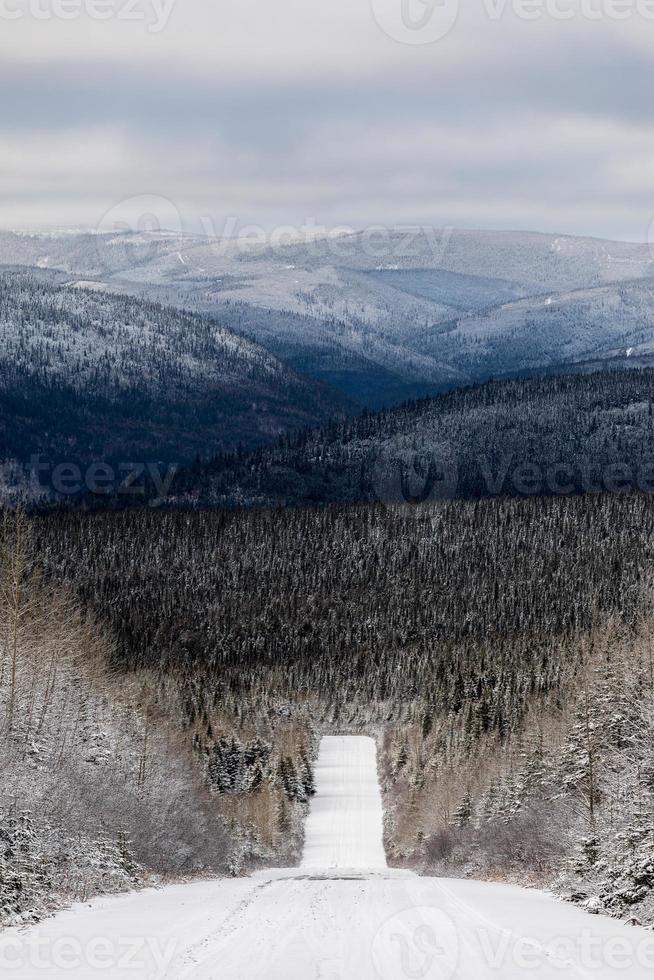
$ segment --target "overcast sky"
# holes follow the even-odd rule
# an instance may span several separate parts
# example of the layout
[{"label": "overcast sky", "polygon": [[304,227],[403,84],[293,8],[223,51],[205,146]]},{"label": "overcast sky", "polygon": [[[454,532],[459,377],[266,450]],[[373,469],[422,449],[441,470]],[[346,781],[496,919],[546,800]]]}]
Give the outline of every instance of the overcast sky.
[{"label": "overcast sky", "polygon": [[[58,0],[0,0],[0,225],[6,227],[101,226],[123,210],[133,221],[146,194],[164,223],[179,221],[187,231],[237,229],[249,224],[302,226],[307,220],[324,227],[413,224],[462,227],[525,228],[646,241],[654,216],[654,130],[652,88],[654,19],[646,19],[635,0],[625,20],[613,19],[609,0],[578,0],[558,0],[561,9],[574,15],[564,21],[544,12],[540,19],[525,21],[508,7],[499,19],[487,12],[503,0],[464,0],[455,24],[456,0],[339,0],[177,0],[169,11],[170,0],[131,0],[133,20],[54,17],[90,0],[62,0],[71,6],[57,11]],[[99,12],[130,14],[125,0],[93,0]],[[597,19],[588,20],[588,11],[605,10]]]}]

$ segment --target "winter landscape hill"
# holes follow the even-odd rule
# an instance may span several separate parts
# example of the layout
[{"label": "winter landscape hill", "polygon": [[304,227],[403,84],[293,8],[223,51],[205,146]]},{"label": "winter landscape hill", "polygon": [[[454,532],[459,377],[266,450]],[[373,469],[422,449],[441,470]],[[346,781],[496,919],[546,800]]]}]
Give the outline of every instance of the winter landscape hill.
[{"label": "winter landscape hill", "polygon": [[284,236],[227,239],[171,233],[0,234],[0,262],[53,270],[88,289],[127,293],[217,316],[223,325],[247,334],[297,370],[331,384],[362,405],[382,406],[500,374],[562,364],[616,363],[652,356],[654,259],[648,246],[525,232],[502,232],[420,228],[378,228],[362,232],[319,237],[298,231],[286,245]]},{"label": "winter landscape hill", "polygon": [[508,495],[567,494],[606,489],[651,491],[654,486],[654,371],[648,368],[489,382],[282,438],[276,445],[241,454],[228,454],[179,475],[171,487],[171,502],[231,506],[310,505],[320,503],[358,503],[419,504],[430,500]]},{"label": "winter landscape hill", "polygon": [[51,467],[72,461],[87,466],[95,460],[111,463],[157,463],[183,465],[212,446],[226,448],[263,443],[286,431],[341,414],[349,407],[345,398],[314,381],[300,376],[254,342],[235,333],[213,320],[151,302],[43,282],[24,272],[0,274],[0,460],[28,461],[39,454]]}]

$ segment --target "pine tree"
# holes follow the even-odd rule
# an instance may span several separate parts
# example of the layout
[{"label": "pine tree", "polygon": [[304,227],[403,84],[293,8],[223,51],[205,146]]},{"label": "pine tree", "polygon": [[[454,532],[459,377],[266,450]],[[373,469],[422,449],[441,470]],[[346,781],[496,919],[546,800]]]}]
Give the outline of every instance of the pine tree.
[{"label": "pine tree", "polygon": [[459,828],[463,828],[469,825],[474,813],[474,801],[470,792],[466,791],[458,806],[454,811],[452,821],[454,825]]}]

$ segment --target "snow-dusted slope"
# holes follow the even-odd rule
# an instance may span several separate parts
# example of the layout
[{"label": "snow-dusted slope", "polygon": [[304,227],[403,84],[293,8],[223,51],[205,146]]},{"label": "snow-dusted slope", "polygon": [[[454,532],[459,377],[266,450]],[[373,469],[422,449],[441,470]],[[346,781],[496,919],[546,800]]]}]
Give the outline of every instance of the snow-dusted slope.
[{"label": "snow-dusted slope", "polygon": [[[429,879],[381,867],[380,809],[374,779],[374,745],[366,739],[328,739],[323,743],[319,767],[319,793],[309,822],[304,867],[260,874],[248,879],[195,883],[116,898],[106,898],[74,908],[29,931],[0,933],[0,970],[2,975],[20,980],[124,980],[376,980],[514,980],[518,978],[581,980],[651,980],[654,955],[654,934],[602,917],[594,917],[533,890],[478,882]],[[342,870],[340,862],[358,857],[361,865],[368,857],[377,869]],[[360,841],[364,827],[373,841]],[[324,862],[340,865],[330,871]]]},{"label": "snow-dusted slope", "polygon": [[339,395],[297,374],[259,345],[209,319],[144,301],[44,283],[26,274],[0,273],[0,460],[15,459],[25,462],[39,454],[52,463],[133,462],[164,461],[179,465],[243,445],[261,445],[292,429],[302,428],[341,414],[345,404]]},{"label": "snow-dusted slope", "polygon": [[378,869],[387,867],[383,843],[383,810],[377,775],[376,748],[373,740],[365,737],[326,737],[322,740],[316,770],[316,795],[312,802],[305,833],[305,846],[302,864],[302,869]]},{"label": "snow-dusted slope", "polygon": [[200,236],[137,233],[60,235],[0,233],[0,264],[38,266],[44,276],[64,275],[87,289],[123,292],[218,316],[223,325],[247,334],[297,371],[326,382],[369,407],[379,407],[500,374],[591,359],[609,363],[629,349],[651,361],[654,336],[651,302],[654,259],[647,245],[524,232],[435,229],[426,226],[321,238],[268,247]]}]

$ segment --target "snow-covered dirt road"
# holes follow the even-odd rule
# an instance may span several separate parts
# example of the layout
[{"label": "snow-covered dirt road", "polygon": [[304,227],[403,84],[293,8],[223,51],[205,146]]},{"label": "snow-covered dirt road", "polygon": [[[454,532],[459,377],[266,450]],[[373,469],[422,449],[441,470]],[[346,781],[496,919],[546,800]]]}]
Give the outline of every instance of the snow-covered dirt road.
[{"label": "snow-covered dirt road", "polygon": [[589,915],[532,890],[474,882],[422,878],[386,868],[381,839],[381,803],[377,786],[374,744],[367,739],[327,739],[322,744],[317,774],[318,791],[308,822],[304,858],[300,869],[266,872],[246,879],[196,883],[95,901],[88,906],[78,906],[27,932],[0,933],[0,977],[21,980],[124,980],[388,980],[480,980],[616,978],[643,980],[654,976],[654,934]]},{"label": "snow-covered dirt road", "polygon": [[321,742],[316,769],[316,795],[313,800],[305,831],[305,845],[301,868],[306,869],[328,869],[341,868],[374,870],[387,868],[383,839],[383,812],[381,795],[377,776],[376,747],[372,739],[361,737],[324,737]]}]

